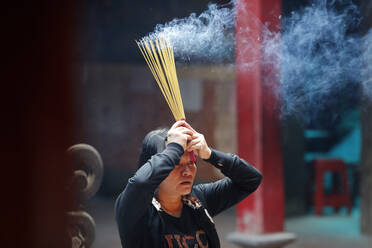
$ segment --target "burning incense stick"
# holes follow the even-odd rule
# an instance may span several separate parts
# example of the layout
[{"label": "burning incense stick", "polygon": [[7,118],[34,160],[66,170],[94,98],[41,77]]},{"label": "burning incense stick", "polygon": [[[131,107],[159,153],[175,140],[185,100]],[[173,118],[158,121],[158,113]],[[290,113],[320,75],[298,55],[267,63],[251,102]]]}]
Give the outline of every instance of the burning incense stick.
[{"label": "burning incense stick", "polygon": [[[176,121],[185,120],[184,110],[177,77],[175,63],[173,48],[170,43],[166,40],[162,38],[157,38],[153,40],[144,38],[137,42],[136,42],[161,91]],[[193,153],[191,151],[190,155],[190,159],[195,163],[195,158]]]},{"label": "burning incense stick", "polygon": [[136,43],[139,47],[161,91],[169,106],[176,121],[181,120],[185,118],[184,110],[177,77],[176,72],[175,62],[173,52],[173,47],[168,42],[160,38],[153,41],[149,39],[143,39],[139,42]]}]

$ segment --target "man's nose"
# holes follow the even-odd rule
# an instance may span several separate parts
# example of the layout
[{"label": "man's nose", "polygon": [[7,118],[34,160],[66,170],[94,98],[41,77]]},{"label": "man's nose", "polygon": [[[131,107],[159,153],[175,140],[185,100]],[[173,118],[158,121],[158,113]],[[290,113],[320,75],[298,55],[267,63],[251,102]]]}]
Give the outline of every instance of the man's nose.
[{"label": "man's nose", "polygon": [[191,170],[189,166],[188,165],[184,165],[182,171],[182,176],[187,176],[191,175]]}]

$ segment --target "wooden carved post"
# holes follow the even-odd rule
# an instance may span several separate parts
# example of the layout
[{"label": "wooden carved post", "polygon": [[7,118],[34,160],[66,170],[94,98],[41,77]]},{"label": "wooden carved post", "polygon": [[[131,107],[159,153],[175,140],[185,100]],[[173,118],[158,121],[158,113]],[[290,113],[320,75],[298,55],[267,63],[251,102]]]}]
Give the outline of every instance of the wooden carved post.
[{"label": "wooden carved post", "polygon": [[91,247],[95,237],[95,223],[92,217],[88,213],[83,210],[85,202],[93,196],[94,196],[100,186],[103,175],[103,164],[99,153],[91,146],[84,144],[78,144],[70,147],[67,151],[67,155],[74,171],[74,173],[71,178],[70,186],[70,190],[72,190],[75,195],[76,202],[72,203],[73,209],[67,213],[69,222],[68,232],[71,239],[71,248],[87,248]]}]

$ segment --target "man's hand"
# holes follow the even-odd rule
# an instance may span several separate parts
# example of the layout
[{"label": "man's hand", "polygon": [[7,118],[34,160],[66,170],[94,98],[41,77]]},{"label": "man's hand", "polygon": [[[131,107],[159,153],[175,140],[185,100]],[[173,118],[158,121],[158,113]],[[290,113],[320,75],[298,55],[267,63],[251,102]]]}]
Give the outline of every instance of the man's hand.
[{"label": "man's hand", "polygon": [[187,145],[186,150],[187,151],[189,152],[194,151],[195,155],[203,159],[209,159],[211,155],[211,151],[207,144],[206,139],[205,141],[204,135],[197,132],[187,123],[185,121],[185,127],[191,130],[192,131],[192,135],[191,139]]},{"label": "man's hand", "polygon": [[174,142],[179,144],[183,147],[184,151],[186,151],[187,143],[192,139],[193,131],[185,126],[186,122],[182,120],[174,123],[172,127],[170,129],[167,134],[167,138],[166,147],[169,143]]}]

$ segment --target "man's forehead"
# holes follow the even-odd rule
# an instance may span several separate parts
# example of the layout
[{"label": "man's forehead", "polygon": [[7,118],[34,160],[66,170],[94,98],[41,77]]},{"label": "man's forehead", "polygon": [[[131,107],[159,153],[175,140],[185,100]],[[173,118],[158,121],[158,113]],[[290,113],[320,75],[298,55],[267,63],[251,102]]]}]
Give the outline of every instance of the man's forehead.
[{"label": "man's forehead", "polygon": [[181,163],[187,164],[191,162],[190,157],[190,156],[189,152],[185,152],[181,157],[180,162]]}]

